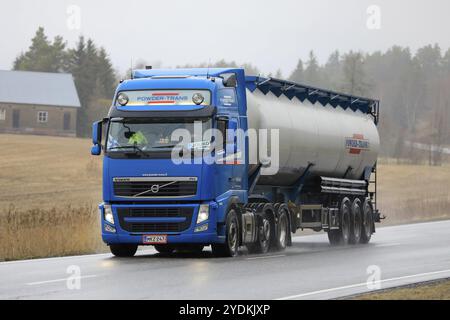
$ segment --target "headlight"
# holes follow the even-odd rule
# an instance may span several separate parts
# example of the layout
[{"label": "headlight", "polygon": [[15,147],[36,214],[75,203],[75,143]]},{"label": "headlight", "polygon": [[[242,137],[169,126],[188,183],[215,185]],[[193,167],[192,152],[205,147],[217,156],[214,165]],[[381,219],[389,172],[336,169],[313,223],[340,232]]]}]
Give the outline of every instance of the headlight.
[{"label": "headlight", "polygon": [[198,93],[194,93],[192,97],[192,100],[196,105],[200,105],[204,100],[204,98],[202,94]]},{"label": "headlight", "polygon": [[201,205],[200,205],[198,214],[197,219],[197,224],[201,223],[207,220],[208,220],[209,216],[209,205],[207,204],[203,204]]},{"label": "headlight", "polygon": [[117,98],[117,102],[121,105],[124,106],[129,102],[129,97],[124,93],[120,93]]},{"label": "headlight", "polygon": [[114,218],[111,206],[109,205],[104,205],[104,220],[112,224],[114,224]]}]

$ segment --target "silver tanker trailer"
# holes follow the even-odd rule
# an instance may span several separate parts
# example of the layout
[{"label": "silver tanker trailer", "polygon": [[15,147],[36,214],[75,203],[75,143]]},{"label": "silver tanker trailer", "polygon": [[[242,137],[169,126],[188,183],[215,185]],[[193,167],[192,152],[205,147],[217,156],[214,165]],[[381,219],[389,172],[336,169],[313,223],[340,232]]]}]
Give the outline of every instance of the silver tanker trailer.
[{"label": "silver tanker trailer", "polygon": [[[368,243],[375,230],[375,222],[380,222],[380,214],[376,207],[376,164],[380,141],[377,126],[379,114],[379,101],[357,97],[276,79],[263,79],[256,77],[247,77],[247,88],[246,92],[248,127],[256,129],[279,129],[279,168],[277,173],[273,175],[258,174],[262,167],[254,164],[249,166],[250,188],[250,201],[257,203],[248,205],[256,214],[267,209],[267,203],[273,204],[275,212],[279,212],[281,207],[286,209],[290,231],[294,232],[298,229],[312,229],[316,231],[327,231],[330,244]],[[284,224],[280,226],[280,215],[274,214],[269,223],[277,240],[273,240],[279,247],[283,247],[282,241]],[[291,243],[290,232],[287,232],[287,244]],[[271,146],[268,142],[264,147],[271,151]],[[263,251],[260,244],[256,251]],[[258,163],[263,163],[265,159],[259,159]]]}]

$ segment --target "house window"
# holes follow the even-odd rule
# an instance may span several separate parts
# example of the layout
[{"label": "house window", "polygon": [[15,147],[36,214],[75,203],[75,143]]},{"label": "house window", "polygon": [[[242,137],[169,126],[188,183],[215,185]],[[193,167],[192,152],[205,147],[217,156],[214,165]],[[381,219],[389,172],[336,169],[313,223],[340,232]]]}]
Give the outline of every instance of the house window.
[{"label": "house window", "polygon": [[6,118],[6,109],[0,109],[0,120],[5,120]]},{"label": "house window", "polygon": [[37,119],[39,123],[46,123],[48,120],[48,112],[46,111],[38,111],[38,117]]}]

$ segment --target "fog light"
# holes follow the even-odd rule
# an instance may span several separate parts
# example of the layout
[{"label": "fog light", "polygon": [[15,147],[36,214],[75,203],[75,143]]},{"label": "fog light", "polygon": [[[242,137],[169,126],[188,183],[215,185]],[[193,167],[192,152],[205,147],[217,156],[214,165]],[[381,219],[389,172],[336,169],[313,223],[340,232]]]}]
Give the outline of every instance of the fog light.
[{"label": "fog light", "polygon": [[201,223],[205,221],[209,218],[209,205],[207,204],[202,204],[201,206],[200,204],[197,220],[197,224]]},{"label": "fog light", "polygon": [[198,93],[194,93],[192,97],[192,100],[196,105],[200,105],[204,100],[204,98],[202,94]]},{"label": "fog light", "polygon": [[107,224],[104,224],[104,229],[106,232],[115,233],[116,231],[117,230],[113,227]]},{"label": "fog light", "polygon": [[104,207],[104,220],[114,225],[114,218],[111,206],[105,204]]},{"label": "fog light", "polygon": [[129,102],[129,97],[124,93],[120,93],[117,98],[117,102],[121,105],[124,106]]},{"label": "fog light", "polygon": [[197,226],[194,230],[194,232],[200,232],[208,230],[208,224],[204,224],[200,226]]}]

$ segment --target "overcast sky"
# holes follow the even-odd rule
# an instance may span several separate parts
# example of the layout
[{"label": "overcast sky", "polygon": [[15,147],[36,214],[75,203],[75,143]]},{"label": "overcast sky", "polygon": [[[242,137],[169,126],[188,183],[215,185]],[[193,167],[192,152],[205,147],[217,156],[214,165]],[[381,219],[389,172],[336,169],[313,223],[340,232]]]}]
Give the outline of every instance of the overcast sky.
[{"label": "overcast sky", "polygon": [[[131,60],[144,59],[149,62],[160,61],[167,67],[188,63],[195,63],[222,58],[240,63],[249,62],[257,66],[265,73],[273,72],[280,68],[285,76],[294,68],[299,57],[306,59],[309,51],[313,49],[322,63],[335,48],[341,51],[356,50],[370,51],[384,50],[395,44],[409,46],[414,50],[426,44],[438,43],[444,51],[450,47],[450,0],[311,0],[307,1],[281,0],[272,1],[262,0],[164,0],[158,1],[146,0],[2,0],[0,27],[1,43],[0,50],[0,69],[10,69],[16,55],[27,49],[38,26],[43,26],[50,38],[61,34],[72,47],[80,34],[93,38],[97,44],[105,47],[110,54],[114,66],[122,72],[128,68]],[[374,11],[367,9],[373,5],[377,6]],[[377,7],[381,11],[378,20]]]}]

